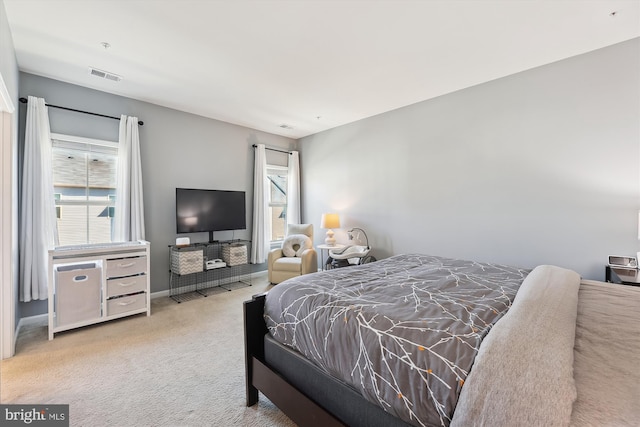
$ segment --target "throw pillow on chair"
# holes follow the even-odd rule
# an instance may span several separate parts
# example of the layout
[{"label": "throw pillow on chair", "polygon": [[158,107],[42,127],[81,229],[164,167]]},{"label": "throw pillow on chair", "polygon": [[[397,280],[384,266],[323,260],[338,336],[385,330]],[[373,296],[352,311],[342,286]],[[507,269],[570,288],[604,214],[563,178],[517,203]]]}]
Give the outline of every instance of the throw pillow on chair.
[{"label": "throw pillow on chair", "polygon": [[282,251],[285,257],[301,257],[304,251],[313,247],[312,243],[311,238],[305,235],[301,234],[292,234],[294,235],[287,236],[283,242],[282,247]]}]

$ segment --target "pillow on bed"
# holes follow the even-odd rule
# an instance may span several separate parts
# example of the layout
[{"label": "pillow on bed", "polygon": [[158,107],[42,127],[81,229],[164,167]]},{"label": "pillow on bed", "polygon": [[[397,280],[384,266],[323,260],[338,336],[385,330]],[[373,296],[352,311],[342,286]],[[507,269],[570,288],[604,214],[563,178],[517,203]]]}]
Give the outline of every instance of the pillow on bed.
[{"label": "pillow on bed", "polygon": [[283,254],[287,257],[301,257],[303,252],[307,249],[312,248],[312,243],[311,238],[307,236],[302,234],[294,234],[286,237],[283,243],[282,248]]}]

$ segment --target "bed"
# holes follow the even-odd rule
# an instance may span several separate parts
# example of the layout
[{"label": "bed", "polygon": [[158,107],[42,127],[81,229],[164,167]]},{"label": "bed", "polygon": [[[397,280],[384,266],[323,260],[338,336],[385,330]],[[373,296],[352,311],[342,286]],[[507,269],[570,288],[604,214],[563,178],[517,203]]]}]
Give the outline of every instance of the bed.
[{"label": "bed", "polygon": [[539,266],[532,270],[418,254],[397,255],[377,262],[298,277],[284,282],[244,303],[247,406],[256,404],[260,391],[299,425],[348,426],[587,425],[640,426],[640,288],[581,280],[576,272],[553,266]]}]

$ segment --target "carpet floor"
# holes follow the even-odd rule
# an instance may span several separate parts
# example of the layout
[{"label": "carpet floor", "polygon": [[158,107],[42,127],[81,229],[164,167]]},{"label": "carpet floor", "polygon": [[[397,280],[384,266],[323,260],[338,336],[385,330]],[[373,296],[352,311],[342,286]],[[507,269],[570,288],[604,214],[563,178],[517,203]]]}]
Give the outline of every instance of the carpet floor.
[{"label": "carpet floor", "polygon": [[0,369],[0,402],[4,404],[70,404],[70,426],[268,426],[290,427],[296,425],[261,394],[259,404],[249,408],[245,407],[244,356],[242,302],[270,288],[265,279],[254,279],[252,287],[235,287],[231,292],[221,289],[213,289],[207,297],[200,297],[179,304],[167,297],[152,299],[151,317],[139,315],[57,334],[54,340],[48,341],[46,323],[30,325],[22,329],[18,338],[15,357],[2,361]]}]

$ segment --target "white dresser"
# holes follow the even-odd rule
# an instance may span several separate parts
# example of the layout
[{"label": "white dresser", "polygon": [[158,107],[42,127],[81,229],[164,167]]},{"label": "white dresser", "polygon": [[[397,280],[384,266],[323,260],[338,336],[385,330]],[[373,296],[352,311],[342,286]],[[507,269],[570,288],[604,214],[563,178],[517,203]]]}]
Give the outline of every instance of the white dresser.
[{"label": "white dresser", "polygon": [[127,316],[143,313],[150,315],[150,258],[149,254],[150,244],[146,241],[59,247],[49,251],[49,340],[53,339],[55,333]]}]

